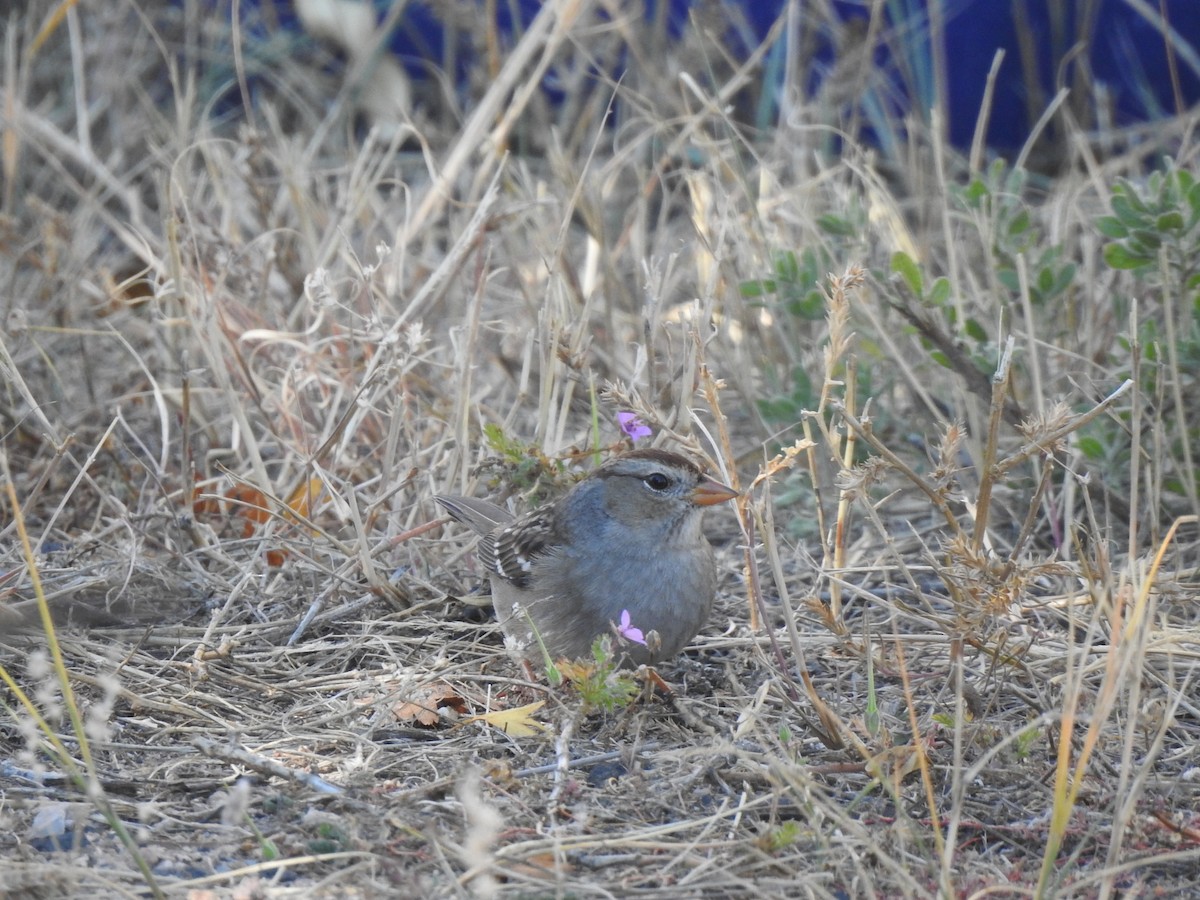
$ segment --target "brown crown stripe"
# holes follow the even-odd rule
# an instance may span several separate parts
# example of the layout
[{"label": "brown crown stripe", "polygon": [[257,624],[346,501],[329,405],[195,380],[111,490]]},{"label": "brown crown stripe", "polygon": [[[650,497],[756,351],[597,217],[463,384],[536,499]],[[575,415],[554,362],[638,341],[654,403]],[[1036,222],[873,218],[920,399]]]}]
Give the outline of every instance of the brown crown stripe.
[{"label": "brown crown stripe", "polygon": [[649,448],[630,451],[607,461],[594,473],[598,476],[610,476],[614,474],[613,469],[617,467],[623,462],[630,460],[645,460],[659,463],[664,465],[683,469],[699,475],[703,474],[702,470],[691,460],[679,454],[665,450]]}]

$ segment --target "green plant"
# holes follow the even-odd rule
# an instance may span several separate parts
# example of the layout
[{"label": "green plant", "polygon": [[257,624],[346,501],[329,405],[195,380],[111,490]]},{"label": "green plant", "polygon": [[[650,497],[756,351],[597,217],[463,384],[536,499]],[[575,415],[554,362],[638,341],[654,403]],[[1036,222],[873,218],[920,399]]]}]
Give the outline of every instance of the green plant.
[{"label": "green plant", "polygon": [[500,424],[490,423],[483,427],[484,442],[499,458],[486,461],[482,466],[497,472],[497,480],[506,481],[518,491],[529,496],[530,502],[539,503],[555,492],[546,485],[552,486],[565,469],[560,462],[548,458],[536,444],[519,441],[506,434]]},{"label": "green plant", "polygon": [[776,853],[793,845],[801,838],[802,834],[799,823],[794,820],[787,820],[772,828],[760,837],[756,843],[767,853]]},{"label": "green plant", "polygon": [[[1024,303],[1023,290],[1028,289],[1029,312],[1038,312],[1066,299],[1075,282],[1078,267],[1065,259],[1067,253],[1061,243],[1047,243],[1024,197],[1026,176],[1022,170],[1009,169],[1003,160],[996,160],[986,172],[976,174],[965,186],[950,187],[950,198],[964,224],[958,236],[965,248],[976,244],[993,279],[992,286],[1005,308]],[[1004,335],[991,333],[988,320],[978,316],[956,294],[948,276],[929,279],[918,262],[902,251],[891,258],[891,270],[908,290],[917,307],[927,312],[923,323],[911,304],[894,304],[918,329],[933,361],[962,375],[965,362],[980,373],[990,374],[995,368]],[[1028,273],[1023,286],[1021,270]],[[1011,316],[1002,325],[1007,330]]]},{"label": "green plant", "polygon": [[743,298],[754,299],[774,297],[773,312],[782,313],[802,319],[819,320],[824,316],[824,298],[820,288],[820,281],[829,266],[828,254],[818,254],[813,248],[805,248],[799,256],[792,250],[778,251],[773,254],[771,275],[765,278],[742,281],[738,287]]},{"label": "green plant", "polygon": [[[1119,340],[1122,373],[1137,377],[1146,399],[1168,412],[1167,420],[1173,423],[1172,457],[1181,461],[1163,479],[1164,488],[1187,495],[1195,509],[1199,483],[1190,448],[1200,439],[1200,417],[1184,398],[1194,396],[1200,363],[1200,184],[1193,175],[1165,159],[1163,169],[1153,172],[1141,185],[1124,178],[1115,184],[1109,201],[1113,214],[1099,219],[1095,226],[1109,241],[1102,252],[1107,265],[1118,271],[1128,271],[1141,286],[1140,303],[1159,312],[1136,323],[1137,334]],[[1099,422],[1081,445],[1091,460],[1124,459],[1122,434],[1112,435],[1110,427]],[[1116,302],[1132,308],[1132,302],[1117,294]]]},{"label": "green plant", "polygon": [[[740,283],[739,290],[743,297],[766,308],[785,325],[791,320],[806,322],[820,321],[825,316],[825,298],[820,286],[821,281],[831,265],[830,254],[807,247],[798,254],[793,250],[776,251],[772,256],[770,276],[764,278],[747,280]],[[773,369],[767,368],[767,396],[756,401],[760,413],[767,422],[784,425],[797,422],[803,410],[814,408],[819,398],[808,373],[802,365],[793,365],[782,376]],[[824,216],[819,222],[828,234],[839,235],[845,233],[847,222],[832,216]]]},{"label": "green plant", "polygon": [[316,836],[308,842],[308,851],[314,854],[332,854],[346,851],[351,847],[352,843],[350,836],[342,827],[331,822],[318,823],[316,830]]},{"label": "green plant", "polygon": [[1041,736],[1041,730],[1035,727],[1031,726],[1021,731],[1017,736],[1014,747],[1018,759],[1025,760],[1029,758],[1033,748]]},{"label": "green plant", "polygon": [[1113,215],[1100,218],[1096,227],[1111,241],[1104,248],[1104,260],[1114,269],[1136,271],[1141,277],[1164,286],[1176,280],[1189,295],[1200,289],[1200,184],[1193,175],[1167,161],[1167,169],[1153,172],[1142,187],[1127,179],[1119,179],[1109,200]]},{"label": "green plant", "polygon": [[1023,170],[1008,168],[1004,160],[998,158],[985,173],[975,175],[965,187],[951,189],[951,194],[957,206],[973,220],[980,235],[987,240],[987,251],[997,282],[1010,293],[1010,299],[1019,298],[1022,289],[1019,267],[1023,264],[1029,274],[1028,282],[1029,298],[1034,307],[1043,307],[1065,296],[1074,283],[1077,269],[1073,262],[1065,261],[1066,253],[1060,243],[1047,243],[1025,200],[1026,174]]},{"label": "green plant", "polygon": [[[1078,271],[1065,244],[1048,240],[1027,198],[1026,174],[998,159],[986,171],[975,174],[967,184],[948,188],[955,230],[949,237],[955,249],[941,265],[946,274],[931,275],[924,264],[903,251],[894,252],[889,263],[893,278],[878,277],[887,290],[887,301],[913,327],[931,361],[954,372],[970,392],[986,403],[992,396],[991,376],[996,370],[1005,341],[1011,332],[1024,330],[1047,341],[1070,329],[1076,317],[1072,308]],[[981,280],[1000,305],[1001,316],[985,297],[965,286],[964,273],[969,270],[983,273]],[[1003,412],[1010,424],[1017,424],[1025,415],[1011,399]],[[1016,357],[1012,370],[1018,376],[1025,370],[1027,355]]]},{"label": "green plant", "polygon": [[639,692],[639,685],[631,673],[618,668],[619,659],[614,653],[612,639],[603,635],[592,644],[592,662],[580,665],[556,666],[557,670],[573,685],[583,702],[585,711],[600,710],[608,712],[627,706]]}]

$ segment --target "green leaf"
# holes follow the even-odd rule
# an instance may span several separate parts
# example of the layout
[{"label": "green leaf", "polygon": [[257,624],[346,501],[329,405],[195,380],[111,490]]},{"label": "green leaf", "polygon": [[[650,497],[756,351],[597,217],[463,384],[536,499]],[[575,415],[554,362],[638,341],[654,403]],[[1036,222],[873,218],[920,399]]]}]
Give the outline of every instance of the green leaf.
[{"label": "green leaf", "polygon": [[1059,270],[1051,292],[1051,296],[1055,296],[1062,293],[1070,286],[1074,279],[1078,267],[1073,263],[1068,263]]},{"label": "green leaf", "polygon": [[[1004,180],[1004,190],[1009,194],[1015,197],[1019,197],[1023,192],[1026,181],[1026,172],[1022,169],[1013,169],[1007,175]],[[998,166],[993,169],[998,175],[1003,173],[1004,166]]]},{"label": "green leaf", "polygon": [[345,845],[350,843],[350,838],[347,832],[339,826],[333,823],[322,823],[317,826],[317,834],[320,839],[332,841]]},{"label": "green leaf", "polygon": [[798,280],[799,268],[795,253],[791,251],[786,251],[776,255],[775,260],[775,272],[780,281],[787,283],[794,283]]},{"label": "green leaf", "polygon": [[827,254],[822,253],[820,259],[815,251],[811,247],[805,249],[803,253],[802,266],[797,277],[804,282],[814,284],[818,282],[824,271],[828,269]]},{"label": "green leaf", "polygon": [[1147,229],[1135,229],[1131,235],[1132,239],[1143,246],[1138,249],[1149,250],[1157,250],[1162,244],[1162,237],[1158,232]]},{"label": "green leaf", "polygon": [[[1120,186],[1122,195],[1133,210],[1144,216],[1150,212],[1148,207],[1135,187],[1128,179],[1121,179]],[[1149,176],[1145,193],[1151,195],[1159,193],[1162,186],[1162,175],[1161,171],[1155,171]]]},{"label": "green leaf", "polygon": [[944,275],[936,279],[930,290],[929,299],[930,304],[937,306],[941,306],[945,304],[949,298],[951,291],[949,280]]},{"label": "green leaf", "polygon": [[746,281],[739,283],[739,291],[742,297],[747,298],[755,298],[762,297],[767,294],[775,293],[777,289],[777,284],[773,280],[761,279],[756,280]]},{"label": "green leaf", "polygon": [[763,843],[768,853],[774,853],[787,848],[796,842],[800,835],[800,827],[795,820],[788,820],[766,834]]},{"label": "green leaf", "polygon": [[1038,739],[1039,735],[1039,730],[1035,727],[1031,727],[1024,730],[1018,734],[1015,746],[1016,753],[1019,759],[1023,760],[1028,757],[1031,749]]},{"label": "green leaf", "polygon": [[1103,253],[1106,262],[1111,268],[1121,270],[1131,270],[1145,267],[1153,263],[1154,257],[1133,253],[1123,244],[1112,243],[1105,246]]},{"label": "green leaf", "polygon": [[1126,196],[1115,194],[1111,199],[1111,203],[1114,213],[1121,223],[1132,229],[1144,226],[1146,218],[1135,209]]},{"label": "green leaf", "polygon": [[1106,237],[1113,239],[1119,239],[1127,237],[1129,233],[1129,229],[1118,219],[1112,216],[1104,216],[1097,220],[1096,224],[1099,231]]},{"label": "green leaf", "polygon": [[798,318],[810,321],[820,320],[825,315],[825,302],[823,294],[818,290],[814,289],[809,291],[802,296],[789,300],[785,307],[789,313]]},{"label": "green leaf", "polygon": [[988,186],[979,178],[974,178],[962,195],[970,208],[975,209],[979,207],[981,200],[989,194]]},{"label": "green leaf", "polygon": [[483,431],[486,442],[490,449],[502,454],[506,453],[509,446],[508,440],[504,434],[501,425],[494,423],[485,424]]},{"label": "green leaf", "polygon": [[1182,214],[1177,211],[1171,211],[1158,216],[1155,225],[1156,229],[1160,232],[1174,232],[1183,230],[1184,222]]},{"label": "green leaf", "polygon": [[968,317],[964,325],[965,333],[974,340],[979,343],[986,343],[988,340],[988,335],[982,325],[974,318]]},{"label": "green leaf", "polygon": [[1022,210],[1012,221],[1009,225],[1007,231],[1009,236],[1019,236],[1029,229],[1031,222],[1031,218],[1028,210]]},{"label": "green leaf", "polygon": [[893,255],[891,262],[892,271],[900,276],[914,295],[919,298],[923,297],[923,277],[919,266],[908,255],[901,251],[897,251]]},{"label": "green leaf", "polygon": [[817,224],[822,230],[833,236],[850,237],[858,234],[858,227],[848,219],[829,213],[818,217]]},{"label": "green leaf", "polygon": [[1186,193],[1186,201],[1196,215],[1200,215],[1200,181],[1190,187]]},{"label": "green leaf", "polygon": [[1179,495],[1185,495],[1187,490],[1183,480],[1176,478],[1166,478],[1163,483],[1164,490]]}]

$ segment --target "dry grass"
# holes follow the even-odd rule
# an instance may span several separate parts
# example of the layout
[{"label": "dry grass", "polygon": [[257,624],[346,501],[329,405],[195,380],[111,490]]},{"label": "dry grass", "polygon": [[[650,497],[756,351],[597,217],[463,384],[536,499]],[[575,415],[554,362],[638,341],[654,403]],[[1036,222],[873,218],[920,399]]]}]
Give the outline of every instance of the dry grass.
[{"label": "dry grass", "polygon": [[[993,198],[972,208],[960,198],[973,173],[917,123],[901,156],[881,161],[858,139],[861,65],[762,133],[745,126],[760,70],[726,53],[712,22],[696,22],[677,46],[630,20],[605,21],[587,3],[555,3],[508,49],[467,13],[457,23],[484,55],[465,106],[439,82],[417,87],[413,119],[367,132],[353,110],[371,71],[339,71],[319,47],[236,34],[203,3],[92,4],[45,24],[37,5],[5,19],[0,268],[5,289],[0,418],[7,490],[0,536],[0,660],[6,680],[0,728],[0,896],[445,896],[794,897],[1165,896],[1192,889],[1200,863],[1195,440],[1195,290],[1107,268],[1098,226],[1118,175],[1143,181],[1145,161],[1164,151],[1195,170],[1194,116],[1128,139],[1129,153],[1098,157],[1077,133],[1060,174],[1019,187],[981,171]],[[747,489],[739,509],[709,517],[723,572],[717,612],[690,652],[661,672],[677,689],[599,714],[568,688],[529,682],[479,615],[471,544],[439,524],[433,493],[501,489],[542,497],[620,442],[616,410],[640,410],[661,441],[686,447]],[[784,250],[817,269],[791,307],[743,283],[787,275]],[[1043,249],[1078,267],[1063,292],[1038,299]],[[480,720],[542,700],[528,736]],[[567,95],[558,107],[528,89],[551,64]],[[624,57],[638,63],[620,84],[586,77]],[[483,427],[501,428],[510,457],[488,449]],[[1020,214],[1035,228],[1023,245],[1011,226]]]}]

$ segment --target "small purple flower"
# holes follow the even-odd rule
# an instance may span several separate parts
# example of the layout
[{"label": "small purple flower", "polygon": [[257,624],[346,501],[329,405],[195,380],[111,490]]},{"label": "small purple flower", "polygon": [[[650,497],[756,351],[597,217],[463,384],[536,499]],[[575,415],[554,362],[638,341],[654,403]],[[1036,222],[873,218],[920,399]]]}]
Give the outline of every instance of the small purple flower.
[{"label": "small purple flower", "polygon": [[636,413],[625,411],[617,412],[617,419],[621,431],[634,441],[652,435],[652,429],[643,422]]},{"label": "small purple flower", "polygon": [[623,609],[621,613],[621,620],[616,629],[619,636],[631,642],[647,646],[643,631],[631,625],[631,617],[628,609]]}]

